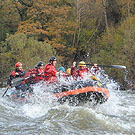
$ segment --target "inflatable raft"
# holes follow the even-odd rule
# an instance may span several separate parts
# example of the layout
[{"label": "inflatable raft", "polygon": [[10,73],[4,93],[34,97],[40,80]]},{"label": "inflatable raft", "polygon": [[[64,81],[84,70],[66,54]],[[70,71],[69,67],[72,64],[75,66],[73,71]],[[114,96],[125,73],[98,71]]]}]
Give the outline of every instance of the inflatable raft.
[{"label": "inflatable raft", "polygon": [[[66,102],[70,103],[72,105],[77,105],[82,102],[93,102],[94,104],[101,103],[99,104],[103,103],[109,99],[110,93],[109,95],[109,90],[103,85],[97,81],[85,80],[87,81],[77,81],[69,85],[62,85],[54,87],[54,90],[52,94],[56,97],[57,101],[62,104]],[[27,86],[28,85],[24,85],[23,88],[24,89],[16,90],[15,87],[8,90],[6,94],[8,97],[19,100],[23,101],[24,100],[25,102],[25,97],[27,100],[29,96],[34,94],[32,88]]]},{"label": "inflatable raft", "polygon": [[78,81],[69,86],[63,85],[59,87],[59,92],[58,90],[57,92],[58,88],[56,88],[56,92],[55,95],[58,100],[58,102],[62,103],[67,102],[69,102],[71,104],[75,104],[75,105],[80,103],[83,102],[93,102],[94,104],[101,103],[99,104],[103,103],[108,100],[110,96],[109,91],[105,86],[100,83],[96,81],[92,81],[86,80],[88,81]]}]

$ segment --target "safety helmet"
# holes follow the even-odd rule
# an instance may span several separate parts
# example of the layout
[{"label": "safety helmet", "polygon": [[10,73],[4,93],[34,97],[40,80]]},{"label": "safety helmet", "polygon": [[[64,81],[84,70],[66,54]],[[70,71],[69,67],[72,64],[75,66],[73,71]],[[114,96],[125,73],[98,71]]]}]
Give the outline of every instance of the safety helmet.
[{"label": "safety helmet", "polygon": [[60,71],[62,70],[63,72],[67,72],[66,71],[64,67],[61,67],[57,70]]},{"label": "safety helmet", "polygon": [[67,72],[68,75],[71,75],[71,68],[68,68],[66,72]]},{"label": "safety helmet", "polygon": [[86,63],[84,61],[80,61],[79,64],[79,66],[86,66]]},{"label": "safety helmet", "polygon": [[23,65],[22,64],[21,62],[17,62],[15,65],[15,67],[19,67]]},{"label": "safety helmet", "polygon": [[52,56],[51,58],[50,56],[49,62],[56,61],[57,61],[56,57]]},{"label": "safety helmet", "polygon": [[41,62],[38,62],[36,66],[38,67],[43,66],[44,66],[44,62],[43,61],[39,61]]}]

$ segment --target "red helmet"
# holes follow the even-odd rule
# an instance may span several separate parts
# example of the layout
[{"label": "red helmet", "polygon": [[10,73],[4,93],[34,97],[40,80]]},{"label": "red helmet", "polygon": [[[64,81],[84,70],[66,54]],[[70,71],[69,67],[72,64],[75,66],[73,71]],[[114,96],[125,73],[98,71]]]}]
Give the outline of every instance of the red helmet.
[{"label": "red helmet", "polygon": [[15,67],[19,67],[23,65],[22,64],[21,62],[17,62],[15,66]]}]

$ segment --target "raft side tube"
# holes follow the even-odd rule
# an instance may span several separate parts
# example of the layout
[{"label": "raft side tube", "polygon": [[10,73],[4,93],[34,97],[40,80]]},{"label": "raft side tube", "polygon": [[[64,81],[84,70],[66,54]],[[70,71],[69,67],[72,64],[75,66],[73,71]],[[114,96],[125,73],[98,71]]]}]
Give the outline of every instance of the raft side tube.
[{"label": "raft side tube", "polygon": [[60,98],[71,95],[76,95],[81,93],[94,92],[102,93],[106,95],[107,99],[111,96],[110,95],[108,89],[106,88],[95,87],[89,86],[91,87],[87,87],[74,90],[65,91],[60,93],[57,93],[54,95],[58,98]]}]

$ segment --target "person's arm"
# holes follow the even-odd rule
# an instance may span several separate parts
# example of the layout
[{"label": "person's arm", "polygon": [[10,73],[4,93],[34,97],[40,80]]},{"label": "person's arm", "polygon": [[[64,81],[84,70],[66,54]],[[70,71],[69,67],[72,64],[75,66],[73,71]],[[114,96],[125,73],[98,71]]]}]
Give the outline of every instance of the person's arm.
[{"label": "person's arm", "polygon": [[50,72],[52,76],[57,76],[55,77],[60,76],[60,72],[57,71],[55,67],[52,67],[50,71]]},{"label": "person's arm", "polygon": [[76,72],[76,62],[73,62],[73,66],[71,68],[71,73],[72,77],[73,77],[77,78],[79,75],[79,71],[77,70]]},{"label": "person's arm", "polygon": [[74,76],[76,75],[76,62],[73,62],[73,66],[71,68],[71,75]]}]

